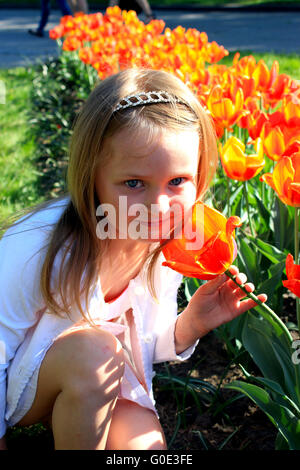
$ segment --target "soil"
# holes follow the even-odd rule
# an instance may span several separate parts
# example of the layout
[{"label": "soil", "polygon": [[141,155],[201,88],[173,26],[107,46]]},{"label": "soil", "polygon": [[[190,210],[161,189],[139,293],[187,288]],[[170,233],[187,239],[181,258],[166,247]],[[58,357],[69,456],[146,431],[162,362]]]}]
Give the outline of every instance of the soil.
[{"label": "soil", "polygon": [[[229,355],[223,343],[218,338],[215,333],[211,332],[200,340],[193,355],[188,360],[178,363],[159,364],[155,365],[156,376],[154,380],[154,393],[161,424],[164,430],[169,450],[177,451],[210,450],[245,450],[249,451],[266,450],[274,450],[277,431],[269,419],[251,400],[244,396],[237,399],[237,392],[220,388],[217,394],[206,393],[203,401],[200,395],[198,407],[191,393],[184,394],[184,387],[179,384],[175,393],[168,379],[168,374],[185,382],[188,375],[193,379],[203,380],[207,384],[217,389],[220,383],[225,384],[237,379],[243,379],[243,374],[239,366],[230,363]],[[53,440],[51,432],[39,424],[25,428],[19,428],[15,427],[8,430],[7,437],[8,449],[45,450],[53,450]],[[295,322],[295,299],[293,295],[285,295],[283,320]],[[255,375],[262,375],[253,363],[250,372]]]},{"label": "soil", "polygon": [[[186,418],[186,424],[182,424],[169,450],[180,450],[184,451],[209,449],[210,450],[274,450],[274,444],[277,433],[276,429],[267,417],[251,400],[244,396],[230,404],[226,405],[221,412],[214,416],[217,405],[223,405],[238,393],[221,389],[217,397],[217,401],[211,407],[207,406],[200,412],[192,397],[188,396],[182,413]],[[210,333],[200,341],[192,357],[186,362],[169,364],[169,371],[173,376],[181,377],[184,381],[192,368],[197,366],[191,375],[203,380],[217,388],[229,363],[228,354],[223,346],[214,333]],[[157,407],[162,425],[164,429],[167,441],[169,443],[174,434],[179,413],[174,395],[168,391],[162,391],[156,390]],[[232,365],[221,383],[225,384],[234,380],[243,380],[243,374],[238,366]],[[156,368],[157,372],[166,373],[160,366]]]}]

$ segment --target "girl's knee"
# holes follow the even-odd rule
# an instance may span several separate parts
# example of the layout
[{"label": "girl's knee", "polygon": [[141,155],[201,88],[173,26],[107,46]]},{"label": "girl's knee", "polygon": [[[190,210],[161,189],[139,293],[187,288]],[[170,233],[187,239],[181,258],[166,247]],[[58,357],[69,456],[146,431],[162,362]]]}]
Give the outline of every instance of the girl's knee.
[{"label": "girl's knee", "polygon": [[117,401],[116,405],[113,412],[111,425],[110,427],[106,446],[106,450],[167,450],[167,446],[163,430],[157,417],[152,410],[142,407],[135,403],[122,399]]},{"label": "girl's knee", "polygon": [[89,327],[83,327],[82,329],[66,332],[58,338],[55,347],[57,355],[62,361],[60,370],[61,374],[62,389],[67,387],[75,394],[88,395],[95,390],[105,387],[108,392],[114,390],[117,394],[117,387],[119,387],[124,373],[124,358],[122,346],[116,337],[106,331]]}]

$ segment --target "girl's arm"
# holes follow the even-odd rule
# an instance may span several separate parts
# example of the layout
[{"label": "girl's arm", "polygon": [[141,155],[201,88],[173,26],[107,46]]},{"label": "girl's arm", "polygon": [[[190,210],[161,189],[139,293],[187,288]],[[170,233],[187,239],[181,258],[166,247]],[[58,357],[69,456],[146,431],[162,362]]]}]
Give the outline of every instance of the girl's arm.
[{"label": "girl's arm", "polygon": [[[253,300],[249,299],[242,300],[246,295],[233,281],[223,274],[208,282],[199,288],[194,294],[185,310],[178,316],[175,328],[175,346],[177,355],[181,353],[210,331],[219,326],[232,320],[243,313],[257,305]],[[252,283],[245,284],[247,279],[245,274],[239,272],[237,266],[231,266],[229,269],[232,274],[237,276],[236,280],[238,284],[244,284],[248,292],[253,292],[255,288]],[[261,293],[258,297],[263,303],[267,300],[267,296]]]}]

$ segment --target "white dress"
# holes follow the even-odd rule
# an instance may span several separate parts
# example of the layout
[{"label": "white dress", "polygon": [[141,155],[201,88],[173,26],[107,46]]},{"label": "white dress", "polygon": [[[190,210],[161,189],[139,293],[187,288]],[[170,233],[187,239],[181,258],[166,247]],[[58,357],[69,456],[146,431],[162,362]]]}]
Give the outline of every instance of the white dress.
[{"label": "white dress", "polygon": [[[82,319],[79,312],[74,311],[71,318],[62,318],[47,312],[39,288],[40,269],[47,245],[47,237],[69,201],[68,197],[53,204],[49,209],[44,210],[17,226],[9,229],[0,241],[0,438],[4,435],[7,427],[15,425],[29,410],[34,400],[40,365],[45,355],[57,337],[68,328],[82,328]],[[146,280],[146,264],[118,298],[110,303],[105,302],[99,278],[90,295],[88,305],[82,304],[89,312],[90,316],[99,326],[115,335],[123,345],[126,359],[125,370],[121,386],[120,397],[133,401],[156,412],[152,388],[153,364],[166,361],[186,360],[193,352],[198,342],[179,355],[175,354],[174,331],[177,318],[177,291],[182,281],[182,275],[162,265],[163,255],[161,255],[155,269],[155,287],[159,301],[154,300],[149,291]],[[55,259],[53,285],[54,287],[58,271],[60,258]]]}]

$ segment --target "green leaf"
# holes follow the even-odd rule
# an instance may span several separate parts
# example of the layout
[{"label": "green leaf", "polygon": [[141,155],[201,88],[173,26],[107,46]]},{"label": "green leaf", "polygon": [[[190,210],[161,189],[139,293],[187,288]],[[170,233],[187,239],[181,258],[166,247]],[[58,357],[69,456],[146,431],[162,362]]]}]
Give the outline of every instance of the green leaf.
[{"label": "green leaf", "polygon": [[255,403],[269,418],[281,433],[287,441],[291,450],[300,450],[300,420],[287,408],[275,402],[265,390],[255,385],[240,381],[234,381],[225,385],[224,388],[238,391],[243,393]]},{"label": "green leaf", "polygon": [[185,295],[188,302],[189,302],[191,298],[198,288],[200,287],[201,283],[199,279],[195,278],[184,278],[183,282],[184,282]]},{"label": "green leaf", "polygon": [[298,405],[286,395],[283,389],[280,384],[274,381],[267,378],[253,376],[246,371],[242,366],[240,366],[247,379],[248,382],[253,383],[253,382],[258,385],[262,386],[270,392],[271,392],[271,395],[275,401],[289,408],[291,412],[293,412],[300,420],[300,410]]},{"label": "green leaf", "polygon": [[296,380],[294,367],[291,358],[291,345],[287,343],[286,338],[278,324],[274,324],[262,317],[258,317],[251,312],[247,312],[241,336],[241,340],[243,345],[259,368],[266,379],[271,380],[278,383],[285,394],[298,404],[298,397],[296,389]]},{"label": "green leaf", "polygon": [[243,238],[239,238],[239,256],[242,261],[245,268],[245,273],[247,276],[248,280],[255,284],[256,286],[257,282],[257,276],[258,272],[257,267],[257,259],[256,252],[252,249],[247,241]]},{"label": "green leaf", "polygon": [[268,243],[263,241],[259,238],[256,238],[250,235],[248,235],[248,237],[253,245],[265,256],[273,263],[279,263],[283,261],[285,261],[286,257],[285,253],[274,246]]},{"label": "green leaf", "polygon": [[275,291],[282,277],[282,273],[285,268],[285,261],[282,261],[271,266],[269,270],[270,277],[261,283],[258,287],[259,291],[260,291],[268,295],[268,298],[271,298]]}]

